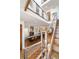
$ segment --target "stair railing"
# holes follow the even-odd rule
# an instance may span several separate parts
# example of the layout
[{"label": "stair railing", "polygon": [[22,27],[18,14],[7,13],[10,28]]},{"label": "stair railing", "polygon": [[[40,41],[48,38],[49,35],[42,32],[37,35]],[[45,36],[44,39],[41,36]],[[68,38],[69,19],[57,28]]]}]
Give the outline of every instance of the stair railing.
[{"label": "stair railing", "polygon": [[34,0],[31,0],[27,1],[27,3],[25,7],[25,11],[28,9],[42,18],[46,20],[49,20],[47,13],[37,4]]},{"label": "stair railing", "polygon": [[56,30],[57,22],[57,20],[54,20],[53,23],[53,32],[50,45],[50,48],[48,52],[48,58],[51,59],[51,54],[53,46],[54,38]]},{"label": "stair railing", "polygon": [[35,44],[25,48],[24,51],[24,56],[25,54],[24,58],[27,59],[37,50],[35,49],[40,49],[41,47],[41,42],[39,42]]}]

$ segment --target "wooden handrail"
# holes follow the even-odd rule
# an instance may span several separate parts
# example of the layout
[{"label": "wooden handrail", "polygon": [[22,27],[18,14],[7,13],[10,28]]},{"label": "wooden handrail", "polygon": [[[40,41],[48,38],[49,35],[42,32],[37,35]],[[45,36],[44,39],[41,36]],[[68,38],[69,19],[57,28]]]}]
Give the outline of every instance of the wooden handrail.
[{"label": "wooden handrail", "polygon": [[26,3],[24,11],[26,11],[31,1],[32,0],[27,0]]},{"label": "wooden handrail", "polygon": [[51,44],[50,42],[51,45],[49,53],[49,59],[51,59],[51,55],[52,49],[54,47],[52,47],[54,40],[55,32],[56,32],[57,20],[53,20],[55,21],[55,25],[54,29],[51,40]]}]

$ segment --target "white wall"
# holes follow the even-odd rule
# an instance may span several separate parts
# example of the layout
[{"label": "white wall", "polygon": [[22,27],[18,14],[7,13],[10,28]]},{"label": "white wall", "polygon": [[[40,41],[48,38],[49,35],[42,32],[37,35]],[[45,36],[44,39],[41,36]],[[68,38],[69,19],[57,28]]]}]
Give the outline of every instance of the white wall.
[{"label": "white wall", "polygon": [[29,28],[27,27],[25,28],[24,29],[24,35],[25,37],[29,36]]},{"label": "white wall", "polygon": [[24,9],[25,5],[27,1],[28,0],[20,0],[20,8],[23,9]]},{"label": "white wall", "polygon": [[39,32],[39,26],[35,26],[34,29],[34,34],[40,33]]}]

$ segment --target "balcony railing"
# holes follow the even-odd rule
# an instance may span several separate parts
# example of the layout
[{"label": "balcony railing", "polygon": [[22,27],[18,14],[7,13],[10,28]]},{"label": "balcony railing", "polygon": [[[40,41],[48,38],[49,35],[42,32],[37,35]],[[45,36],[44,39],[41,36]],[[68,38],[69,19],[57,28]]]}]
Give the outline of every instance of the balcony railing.
[{"label": "balcony railing", "polygon": [[48,17],[48,16],[44,10],[33,0],[31,0],[30,5],[29,3],[28,9],[32,11],[34,13],[46,20],[50,19]]}]

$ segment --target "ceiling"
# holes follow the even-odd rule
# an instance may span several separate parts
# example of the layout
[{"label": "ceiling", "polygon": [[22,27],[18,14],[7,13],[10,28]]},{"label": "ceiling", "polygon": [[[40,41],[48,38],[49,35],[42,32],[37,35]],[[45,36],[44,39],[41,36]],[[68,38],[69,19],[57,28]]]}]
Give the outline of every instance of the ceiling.
[{"label": "ceiling", "polygon": [[58,7],[59,7],[59,0],[48,0],[47,2],[42,4],[41,7],[46,11],[48,11],[50,9],[54,9]]},{"label": "ceiling", "polygon": [[21,20],[23,20],[25,25],[28,26],[30,25],[35,26],[48,26],[50,22],[49,22],[45,20],[39,16],[35,14],[29,10],[27,10],[27,12],[21,10],[20,12],[21,14],[20,18],[21,16]]}]

